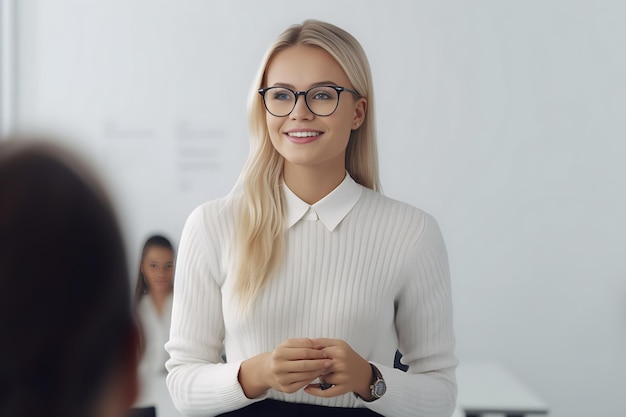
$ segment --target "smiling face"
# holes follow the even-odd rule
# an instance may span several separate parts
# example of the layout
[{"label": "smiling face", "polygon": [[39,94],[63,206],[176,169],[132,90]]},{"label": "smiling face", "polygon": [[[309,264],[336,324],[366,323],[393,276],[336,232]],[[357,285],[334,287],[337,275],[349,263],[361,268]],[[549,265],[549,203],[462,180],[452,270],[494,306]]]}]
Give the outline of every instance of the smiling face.
[{"label": "smiling face", "polygon": [[174,265],[174,254],[170,249],[158,246],[152,246],[147,251],[141,265],[141,270],[147,285],[149,292],[164,292],[169,293],[172,289],[173,285]]},{"label": "smiling face", "polygon": [[[306,167],[327,172],[332,171],[343,173],[345,169],[345,154],[351,131],[359,127],[364,119],[367,103],[365,98],[357,98],[353,94],[344,91],[340,95],[339,103],[335,112],[328,116],[317,116],[307,107],[303,96],[299,96],[295,108],[287,117],[276,117],[266,111],[266,121],[271,141],[274,147],[285,159],[285,172],[298,167]],[[317,85],[332,85],[354,89],[341,67],[327,52],[320,48],[300,45],[289,47],[279,52],[271,59],[266,70],[266,87],[280,86],[289,88],[295,91],[305,91]]]}]

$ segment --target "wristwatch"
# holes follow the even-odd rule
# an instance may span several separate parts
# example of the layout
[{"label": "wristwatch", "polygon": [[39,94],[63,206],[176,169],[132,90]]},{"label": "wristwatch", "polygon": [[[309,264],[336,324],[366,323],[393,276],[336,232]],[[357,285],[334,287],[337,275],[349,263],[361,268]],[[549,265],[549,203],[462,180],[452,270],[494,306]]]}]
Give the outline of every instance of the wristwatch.
[{"label": "wristwatch", "polygon": [[385,394],[386,390],[386,384],[380,372],[377,367],[370,363],[372,370],[372,378],[370,386],[371,393],[369,397],[363,397],[356,393],[354,394],[359,398],[363,400],[363,401],[370,402],[374,401],[380,398]]}]

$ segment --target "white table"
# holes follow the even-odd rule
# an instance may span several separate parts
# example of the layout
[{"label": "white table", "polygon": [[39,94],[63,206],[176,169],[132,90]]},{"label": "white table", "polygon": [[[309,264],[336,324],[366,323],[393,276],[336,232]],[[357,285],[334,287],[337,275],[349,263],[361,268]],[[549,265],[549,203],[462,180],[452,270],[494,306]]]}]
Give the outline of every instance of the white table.
[{"label": "white table", "polygon": [[539,396],[521,382],[518,378],[505,368],[493,362],[462,363],[457,367],[457,377],[458,393],[457,404],[467,417],[479,416],[491,413],[503,414],[509,417],[515,417],[531,415],[548,414],[548,406]]},{"label": "white table", "polygon": [[156,376],[146,380],[142,380],[143,387],[142,385],[138,400],[134,406],[135,407],[143,407],[156,406],[156,417],[183,417],[183,415],[175,408],[166,385],[166,375],[162,376]]}]

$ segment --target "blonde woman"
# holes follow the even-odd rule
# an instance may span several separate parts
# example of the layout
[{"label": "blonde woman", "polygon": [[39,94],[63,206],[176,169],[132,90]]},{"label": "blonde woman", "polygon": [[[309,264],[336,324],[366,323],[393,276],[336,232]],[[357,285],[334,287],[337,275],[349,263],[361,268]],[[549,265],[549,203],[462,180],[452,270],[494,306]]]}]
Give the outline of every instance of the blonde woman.
[{"label": "blonde woman", "polygon": [[[228,197],[201,205],[189,217],[183,231],[177,261],[171,332],[168,344],[168,386],[174,402],[184,414],[247,416],[277,415],[398,416],[451,416],[456,400],[454,341],[449,277],[446,249],[435,219],[420,210],[380,194],[374,120],[374,99],[369,64],[360,44],[348,33],[332,24],[307,20],[284,31],[268,51],[261,64],[249,102],[251,151],[237,186]],[[408,372],[393,368],[396,349],[403,353]]]}]

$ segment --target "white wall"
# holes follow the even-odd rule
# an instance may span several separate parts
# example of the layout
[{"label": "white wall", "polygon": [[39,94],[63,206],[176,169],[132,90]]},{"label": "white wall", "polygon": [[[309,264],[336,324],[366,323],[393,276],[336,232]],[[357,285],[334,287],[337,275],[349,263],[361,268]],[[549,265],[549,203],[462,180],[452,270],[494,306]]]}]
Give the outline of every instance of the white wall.
[{"label": "white wall", "polygon": [[245,108],[248,89],[265,48],[285,26],[309,17],[325,19],[344,27],[361,40],[371,60],[376,87],[382,179],[385,193],[430,211],[440,222],[448,245],[453,278],[458,354],[461,360],[494,359],[506,365],[550,404],[552,417],[622,416],[626,369],[626,163],[626,24],[626,3],[617,0],[473,1],[347,1],[319,0],[315,2],[271,1],[60,0],[50,1],[20,0],[18,125],[61,132],[103,172],[120,207],[131,252],[136,254],[146,234],[161,230],[177,240],[186,215],[198,202],[224,195],[233,184],[247,152]]}]

